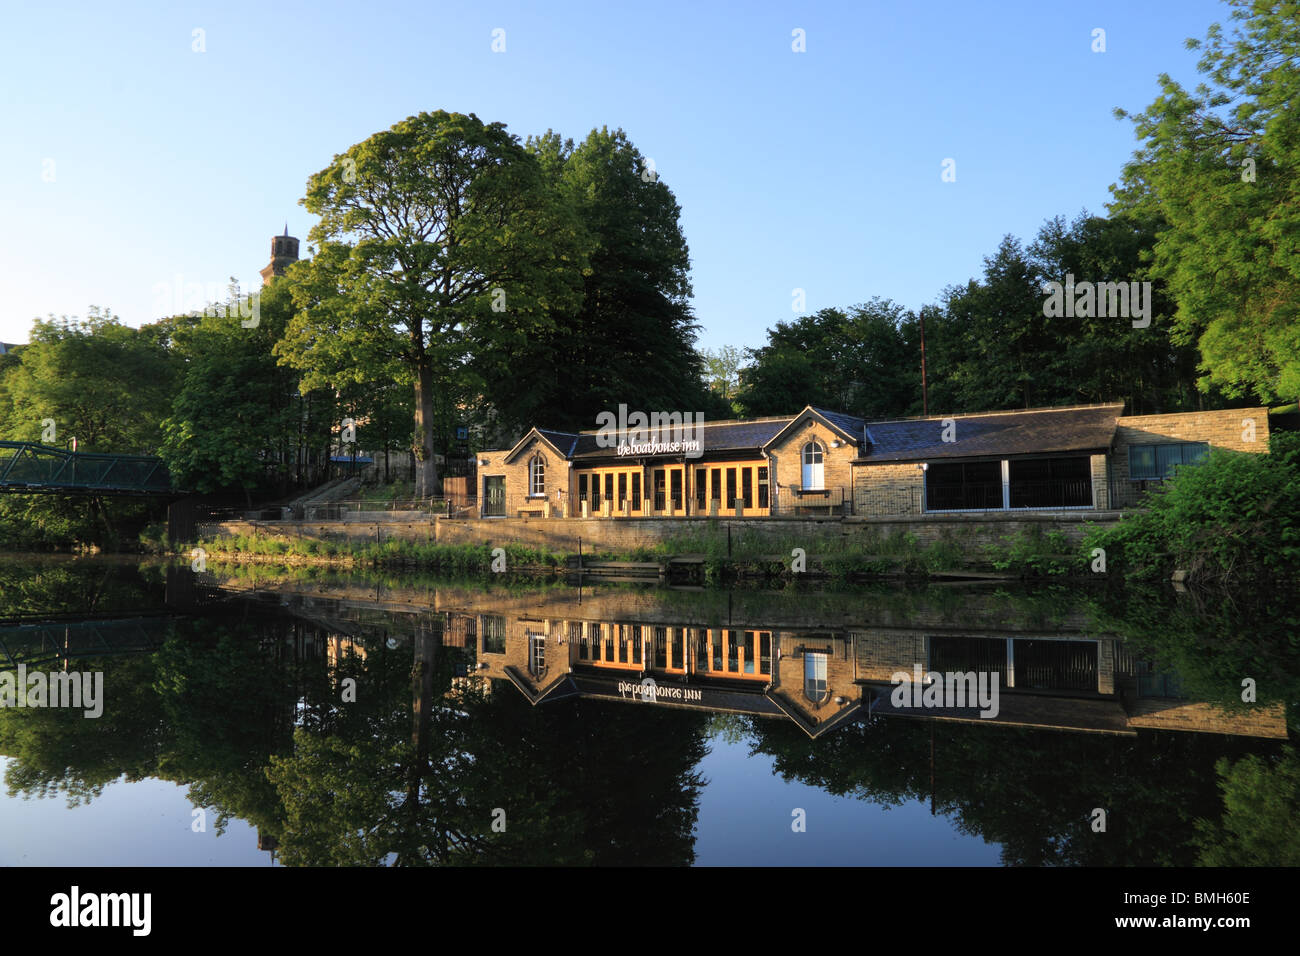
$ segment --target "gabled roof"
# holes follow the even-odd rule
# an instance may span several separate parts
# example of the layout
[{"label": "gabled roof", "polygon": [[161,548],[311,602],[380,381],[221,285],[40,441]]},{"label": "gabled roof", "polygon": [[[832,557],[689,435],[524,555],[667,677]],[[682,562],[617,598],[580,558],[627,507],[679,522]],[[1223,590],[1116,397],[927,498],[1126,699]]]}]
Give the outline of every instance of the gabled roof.
[{"label": "gabled roof", "polygon": [[792,429],[806,416],[811,415],[842,436],[846,441],[859,446],[864,440],[866,429],[866,421],[860,418],[846,414],[809,405],[788,421],[786,425],[765,444],[769,445],[774,444],[783,439],[788,431]]},{"label": "gabled roof", "polygon": [[[749,452],[760,455],[806,416],[812,416],[863,450],[855,461],[863,463],[1106,451],[1110,448],[1123,404],[1111,404],[954,415],[870,422],[862,418],[810,405],[794,416],[708,422],[699,425],[704,453]],[[505,463],[513,462],[532,439],[539,438],[564,460],[592,460],[614,456],[615,449],[599,445],[596,429],[577,433],[533,427],[506,454]],[[955,422],[954,441],[942,440],[947,420]]]},{"label": "gabled roof", "polygon": [[[1092,451],[1099,452],[1109,449],[1113,440],[1117,421],[1123,410],[1123,404],[1113,404],[946,416],[870,423],[871,444],[856,461],[861,463],[909,461]],[[952,441],[943,441],[946,421],[953,421]]]},{"label": "gabled roof", "polygon": [[797,705],[778,692],[768,692],[767,696],[776,706],[811,738],[816,739],[829,731],[842,725],[857,713],[862,708],[862,699],[856,699],[844,705],[828,718],[820,721],[813,720]]},{"label": "gabled roof", "polygon": [[534,427],[529,430],[507,453],[504,459],[505,464],[510,463],[534,437],[538,437],[555,451],[562,458],[566,460],[572,457],[573,448],[579,436],[577,434],[550,430],[545,430]]}]

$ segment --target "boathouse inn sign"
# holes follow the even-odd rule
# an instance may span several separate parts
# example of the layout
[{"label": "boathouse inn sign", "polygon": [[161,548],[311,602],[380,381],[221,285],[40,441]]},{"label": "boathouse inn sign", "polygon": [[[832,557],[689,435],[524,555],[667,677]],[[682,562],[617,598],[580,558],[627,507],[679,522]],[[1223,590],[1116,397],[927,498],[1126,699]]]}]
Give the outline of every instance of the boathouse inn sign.
[{"label": "boathouse inn sign", "polygon": [[702,430],[704,422],[703,413],[658,412],[645,413],[638,411],[628,412],[627,404],[621,403],[616,416],[611,410],[598,413],[596,420],[598,427],[595,441],[599,447],[615,449],[617,456],[682,455],[692,458],[699,458],[703,452]]}]

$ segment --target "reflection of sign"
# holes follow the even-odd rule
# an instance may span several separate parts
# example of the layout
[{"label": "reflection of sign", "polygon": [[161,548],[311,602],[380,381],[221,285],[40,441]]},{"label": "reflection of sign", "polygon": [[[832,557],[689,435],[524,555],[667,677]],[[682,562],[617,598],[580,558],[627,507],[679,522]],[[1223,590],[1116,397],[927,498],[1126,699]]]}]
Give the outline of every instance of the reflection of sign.
[{"label": "reflection of sign", "polygon": [[652,678],[648,677],[638,683],[618,681],[618,692],[621,697],[636,699],[648,702],[702,702],[704,690],[671,685],[658,686]]},{"label": "reflection of sign", "polygon": [[702,443],[698,440],[684,440],[682,441],[631,443],[626,442],[620,443],[617,447],[617,455],[621,457],[631,455],[686,454],[697,455],[702,452]]}]

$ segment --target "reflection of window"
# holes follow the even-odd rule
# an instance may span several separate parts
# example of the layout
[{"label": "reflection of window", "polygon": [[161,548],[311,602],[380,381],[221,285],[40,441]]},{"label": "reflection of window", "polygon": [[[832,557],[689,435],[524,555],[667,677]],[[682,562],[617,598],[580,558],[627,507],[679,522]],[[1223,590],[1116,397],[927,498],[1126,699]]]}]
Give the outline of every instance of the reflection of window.
[{"label": "reflection of window", "polygon": [[823,488],[824,480],[824,450],[818,442],[814,441],[806,444],[802,451],[802,487],[807,490],[819,490]]},{"label": "reflection of window", "polygon": [[483,615],[482,620],[482,631],[485,653],[505,653],[505,640],[506,634],[505,617],[496,615]]},{"label": "reflection of window", "polygon": [[823,701],[828,695],[827,672],[827,654],[823,652],[804,652],[804,693],[807,698],[816,703]]},{"label": "reflection of window", "polygon": [[1151,445],[1134,445],[1129,447],[1129,464],[1130,478],[1136,480],[1164,479],[1170,477],[1178,466],[1200,462],[1208,453],[1208,442],[1194,442],[1192,443],[1166,443]]},{"label": "reflection of window", "polygon": [[529,666],[532,674],[539,675],[545,670],[545,634],[532,634],[529,636],[530,646]]},{"label": "reflection of window", "polygon": [[529,474],[530,478],[529,489],[529,495],[545,495],[545,460],[539,453],[531,459],[529,465]]}]

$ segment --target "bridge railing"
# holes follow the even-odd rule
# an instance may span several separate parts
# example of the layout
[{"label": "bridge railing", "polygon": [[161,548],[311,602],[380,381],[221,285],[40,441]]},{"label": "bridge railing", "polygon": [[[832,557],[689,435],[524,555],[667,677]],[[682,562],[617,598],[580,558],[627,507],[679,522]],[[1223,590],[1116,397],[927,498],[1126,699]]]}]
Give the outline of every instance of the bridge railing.
[{"label": "bridge railing", "polygon": [[0,441],[0,486],[12,488],[88,490],[155,492],[171,491],[170,477],[161,459],[150,456],[73,452],[33,442]]}]

